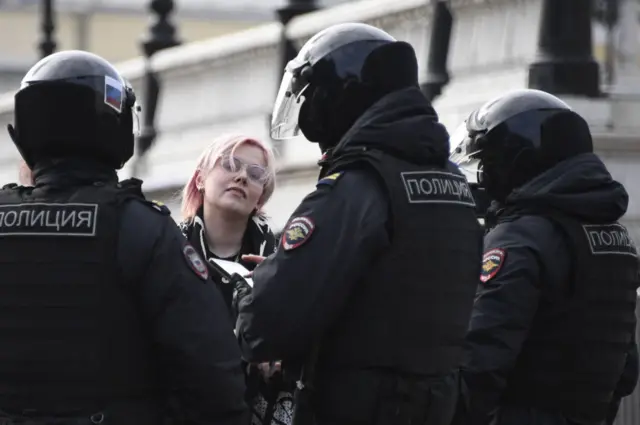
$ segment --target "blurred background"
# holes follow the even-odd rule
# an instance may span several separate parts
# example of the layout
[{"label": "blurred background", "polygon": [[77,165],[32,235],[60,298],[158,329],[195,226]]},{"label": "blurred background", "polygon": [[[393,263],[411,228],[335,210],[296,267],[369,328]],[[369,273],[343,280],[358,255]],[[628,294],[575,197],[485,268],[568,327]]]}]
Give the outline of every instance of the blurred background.
[{"label": "blurred background", "polygon": [[[55,39],[59,50],[76,49],[92,51],[112,62],[116,62],[134,58],[142,53],[137,41],[147,29],[150,16],[150,0],[51,0],[51,5],[55,12]],[[175,9],[171,17],[179,31],[183,43],[207,39],[253,27],[276,19],[275,10],[285,5],[286,0],[180,0],[173,2]],[[24,73],[40,55],[38,44],[43,35],[41,31],[44,0],[0,0],[0,93],[14,89]],[[316,3],[322,8],[346,2],[346,0],[323,0]]]},{"label": "blurred background", "polygon": [[[596,149],[616,179],[626,185],[631,201],[625,222],[640,245],[640,0],[203,0],[0,0],[0,184],[17,181],[19,157],[4,128],[12,119],[13,95],[23,75],[38,59],[57,50],[78,49],[90,51],[111,60],[132,83],[144,109],[141,119],[142,133],[137,142],[137,155],[121,172],[121,179],[133,176],[143,179],[147,197],[165,202],[179,221],[179,190],[193,171],[198,155],[216,135],[240,131],[272,143],[278,158],[278,185],[274,196],[266,207],[276,231],[281,229],[296,205],[315,187],[319,149],[302,138],[278,142],[269,139],[270,114],[284,66],[310,36],[329,25],[345,22],[363,22],[379,26],[397,38],[412,43],[419,56],[422,87],[450,132],[458,126],[470,111],[507,90],[531,87],[557,94],[588,120],[594,135]],[[640,395],[638,391],[625,401],[617,425],[640,425]]]}]

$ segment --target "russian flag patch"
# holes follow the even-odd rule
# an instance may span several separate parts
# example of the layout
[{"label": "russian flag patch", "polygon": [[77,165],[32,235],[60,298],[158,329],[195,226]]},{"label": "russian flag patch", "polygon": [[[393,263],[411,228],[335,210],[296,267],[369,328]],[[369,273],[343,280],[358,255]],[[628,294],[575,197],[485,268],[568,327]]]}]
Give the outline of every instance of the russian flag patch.
[{"label": "russian flag patch", "polygon": [[105,76],[104,103],[111,107],[119,113],[123,112],[122,111],[122,107],[124,94],[123,86],[121,82],[109,76]]}]

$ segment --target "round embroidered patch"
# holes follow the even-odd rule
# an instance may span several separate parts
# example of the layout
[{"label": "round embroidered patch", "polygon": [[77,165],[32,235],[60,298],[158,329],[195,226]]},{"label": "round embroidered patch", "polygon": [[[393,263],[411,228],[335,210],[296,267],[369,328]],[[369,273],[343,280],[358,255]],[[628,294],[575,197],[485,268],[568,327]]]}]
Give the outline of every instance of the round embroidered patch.
[{"label": "round embroidered patch", "polygon": [[187,243],[183,249],[183,254],[188,264],[195,273],[203,280],[207,280],[209,276],[208,269],[206,263],[202,259],[193,246]]},{"label": "round embroidered patch", "polygon": [[483,257],[482,268],[480,278],[481,282],[485,283],[497,275],[503,264],[506,257],[506,253],[503,249],[495,248],[497,249],[492,249],[486,252]]},{"label": "round embroidered patch", "polygon": [[281,241],[283,248],[287,251],[295,249],[305,243],[310,237],[315,227],[313,220],[308,217],[296,217],[291,220],[283,232]]}]

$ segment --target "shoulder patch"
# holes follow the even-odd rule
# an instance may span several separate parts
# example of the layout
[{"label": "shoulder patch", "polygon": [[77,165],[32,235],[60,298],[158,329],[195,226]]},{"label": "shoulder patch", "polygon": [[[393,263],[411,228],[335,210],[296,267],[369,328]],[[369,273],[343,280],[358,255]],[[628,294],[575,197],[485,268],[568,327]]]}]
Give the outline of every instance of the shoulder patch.
[{"label": "shoulder patch", "polygon": [[486,283],[491,279],[496,276],[499,271],[502,267],[506,258],[506,253],[503,249],[495,248],[497,249],[492,249],[484,253],[483,258],[480,279],[481,283]]},{"label": "shoulder patch", "polygon": [[153,200],[144,200],[144,203],[148,205],[153,209],[159,212],[164,215],[171,215],[171,212],[169,208],[163,203],[159,201]]},{"label": "shoulder patch", "polygon": [[638,258],[638,253],[633,239],[630,235],[626,227],[617,223],[612,224],[582,225],[584,230],[589,244],[592,255],[626,255]]},{"label": "shoulder patch", "polygon": [[336,183],[341,177],[344,173],[344,171],[340,171],[329,175],[321,179],[317,182],[316,186],[325,185],[332,186],[336,184]]},{"label": "shoulder patch", "polygon": [[309,217],[302,216],[293,218],[282,232],[281,243],[285,251],[289,251],[299,247],[309,240],[315,228],[313,220]]},{"label": "shoulder patch", "polygon": [[201,257],[195,249],[191,244],[186,243],[182,250],[184,257],[187,263],[197,276],[206,281],[209,276],[208,267],[204,262]]}]

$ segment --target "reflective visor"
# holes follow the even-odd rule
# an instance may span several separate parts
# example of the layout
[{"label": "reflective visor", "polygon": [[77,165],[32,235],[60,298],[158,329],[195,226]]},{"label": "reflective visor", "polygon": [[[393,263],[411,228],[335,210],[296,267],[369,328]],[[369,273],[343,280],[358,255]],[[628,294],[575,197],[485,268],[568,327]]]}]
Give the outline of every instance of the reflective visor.
[{"label": "reflective visor", "polygon": [[298,125],[298,119],[301,106],[305,99],[304,94],[309,84],[301,84],[300,79],[295,77],[294,73],[287,70],[284,75],[281,84],[274,106],[271,125],[271,137],[276,140],[282,140],[297,137],[300,133],[300,129]]},{"label": "reflective visor", "polygon": [[465,121],[450,135],[450,161],[456,164],[466,177],[469,183],[473,184],[480,183],[481,177],[480,175],[481,171],[480,161],[477,157],[479,150],[474,138],[470,137],[467,128]]}]

